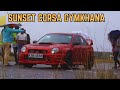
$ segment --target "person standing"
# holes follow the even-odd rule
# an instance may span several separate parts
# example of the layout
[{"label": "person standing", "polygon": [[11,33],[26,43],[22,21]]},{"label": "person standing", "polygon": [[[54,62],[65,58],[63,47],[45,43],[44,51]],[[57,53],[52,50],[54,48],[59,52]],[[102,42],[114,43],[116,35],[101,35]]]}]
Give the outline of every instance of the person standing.
[{"label": "person standing", "polygon": [[[120,63],[118,59],[118,58],[120,51],[120,30],[113,30],[109,32],[108,35],[108,39],[110,42],[112,47],[112,51],[114,63],[114,68],[116,69],[120,67]],[[119,66],[117,68],[117,63]]]},{"label": "person standing", "polygon": [[[16,39],[18,33],[13,33],[13,36],[14,40],[12,44],[14,54],[14,58],[16,63],[15,65],[18,65],[18,57],[17,52],[18,54],[18,49]],[[16,26],[15,29],[19,29],[19,26]]]},{"label": "person standing", "polygon": [[18,60],[19,58],[20,51],[23,46],[27,44],[27,36],[26,31],[23,27],[22,30],[24,30],[24,32],[18,33],[16,37],[18,49]]},{"label": "person standing", "polygon": [[[120,35],[116,41],[117,42],[114,42],[113,49],[113,53],[115,64],[115,68],[114,66],[115,69],[120,67],[120,61],[118,60],[118,56],[120,53]],[[117,68],[117,63],[119,66]]]},{"label": "person standing", "polygon": [[1,50],[2,60],[4,64],[4,57],[3,44],[3,37],[2,33],[5,28],[4,26],[4,29],[2,29],[0,37],[0,44]]},{"label": "person standing", "polygon": [[[114,58],[114,68],[116,69],[120,67],[120,63],[118,59],[118,56],[120,52],[120,43],[119,45],[120,41],[120,36],[118,39],[113,41],[112,44],[112,48],[113,46],[112,50]],[[119,66],[117,68],[117,63]]]},{"label": "person standing", "polygon": [[11,50],[11,44],[14,40],[13,35],[11,34],[16,33],[22,32],[25,30],[13,29],[14,25],[12,24],[10,25],[5,27],[2,33],[3,37],[3,45],[4,57],[3,55],[4,59],[4,62],[2,63],[6,66],[10,66],[9,65],[8,61]]},{"label": "person standing", "polygon": [[15,65],[18,65],[18,60],[17,55],[18,49],[17,45],[16,40],[17,33],[13,33],[13,36],[14,40],[12,44],[14,54],[14,58],[16,63]]}]

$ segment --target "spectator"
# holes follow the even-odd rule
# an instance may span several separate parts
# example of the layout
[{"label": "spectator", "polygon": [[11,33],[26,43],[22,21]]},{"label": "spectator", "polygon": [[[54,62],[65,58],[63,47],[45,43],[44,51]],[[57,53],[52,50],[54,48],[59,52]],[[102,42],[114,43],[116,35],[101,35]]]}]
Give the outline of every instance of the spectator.
[{"label": "spectator", "polygon": [[[120,63],[118,59],[118,56],[120,52],[120,36],[116,41],[116,43],[114,40],[112,47],[113,45],[113,53],[115,65],[114,67],[116,70],[116,68],[120,67]],[[119,66],[117,67],[117,63]]]},{"label": "spectator", "polygon": [[16,33],[22,32],[25,30],[13,29],[14,25],[12,24],[10,25],[5,27],[2,33],[3,37],[3,45],[4,57],[3,55],[4,59],[4,63],[2,63],[6,66],[10,66],[9,65],[8,61],[11,50],[11,44],[14,40],[13,35],[11,34]]},{"label": "spectator", "polygon": [[[18,65],[18,60],[17,56],[18,58],[17,54],[18,50],[16,39],[17,35],[17,33],[13,33],[13,36],[14,40],[12,44],[13,47],[14,57],[16,64],[14,65]],[[19,29],[19,26],[16,26],[15,29]]]},{"label": "spectator", "polygon": [[22,30],[24,30],[24,32],[18,33],[16,38],[17,42],[18,50],[18,56],[19,58],[19,54],[22,47],[26,44],[27,44],[27,38],[26,29],[25,31],[22,27]]},{"label": "spectator", "polygon": [[2,36],[3,31],[5,28],[5,26],[3,30],[2,28],[0,39],[1,52],[1,53],[3,61],[4,64],[4,57],[3,44],[3,34]]}]

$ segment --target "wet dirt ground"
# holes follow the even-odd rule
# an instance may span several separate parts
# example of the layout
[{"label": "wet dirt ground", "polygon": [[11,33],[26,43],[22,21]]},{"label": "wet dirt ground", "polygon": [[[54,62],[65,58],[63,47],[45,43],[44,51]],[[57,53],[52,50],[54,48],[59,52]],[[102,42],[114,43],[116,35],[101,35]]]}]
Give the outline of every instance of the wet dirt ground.
[{"label": "wet dirt ground", "polygon": [[101,73],[107,71],[111,71],[112,73],[112,77],[113,75],[118,79],[120,79],[120,69],[115,70],[115,69],[111,68],[113,67],[113,63],[107,63],[95,64],[93,68],[90,70],[86,70],[82,65],[75,67],[71,70],[64,70],[60,68],[56,70],[57,69],[52,69],[50,65],[35,65],[31,68],[27,68],[21,65],[13,65],[15,64],[14,62],[10,62],[10,66],[5,67],[7,66],[2,65],[2,62],[0,62],[0,79],[101,79],[95,74],[97,74],[99,70],[100,72]]}]

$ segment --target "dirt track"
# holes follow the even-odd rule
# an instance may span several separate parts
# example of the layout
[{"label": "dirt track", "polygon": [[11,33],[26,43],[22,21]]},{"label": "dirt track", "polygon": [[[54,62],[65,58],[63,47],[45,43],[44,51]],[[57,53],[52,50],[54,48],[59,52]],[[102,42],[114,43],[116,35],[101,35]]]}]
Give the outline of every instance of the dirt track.
[{"label": "dirt track", "polygon": [[[99,79],[100,76],[102,72],[107,72],[104,70],[110,71],[111,78],[113,75],[118,79],[120,79],[120,69],[114,70],[116,69],[112,69],[113,65],[113,62],[111,65],[110,63],[98,64],[94,65],[94,67],[90,70],[85,70],[83,66],[80,66],[76,68],[73,68],[73,70],[64,70],[60,69],[56,70],[53,70],[50,65],[36,65],[32,67],[34,68],[26,68],[21,65],[14,65],[14,62],[10,62],[11,66],[6,67],[2,65],[2,62],[0,62],[0,78],[3,79]],[[97,75],[98,73],[99,71],[99,75]]]}]

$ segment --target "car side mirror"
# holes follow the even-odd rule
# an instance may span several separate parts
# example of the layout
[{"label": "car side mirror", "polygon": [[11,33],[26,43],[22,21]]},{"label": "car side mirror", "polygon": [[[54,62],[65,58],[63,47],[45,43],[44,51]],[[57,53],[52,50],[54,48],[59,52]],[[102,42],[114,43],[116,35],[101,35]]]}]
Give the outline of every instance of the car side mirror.
[{"label": "car side mirror", "polygon": [[36,41],[35,39],[33,42],[34,44],[38,42]]},{"label": "car side mirror", "polygon": [[89,39],[86,40],[89,45],[93,45],[93,40]]}]

